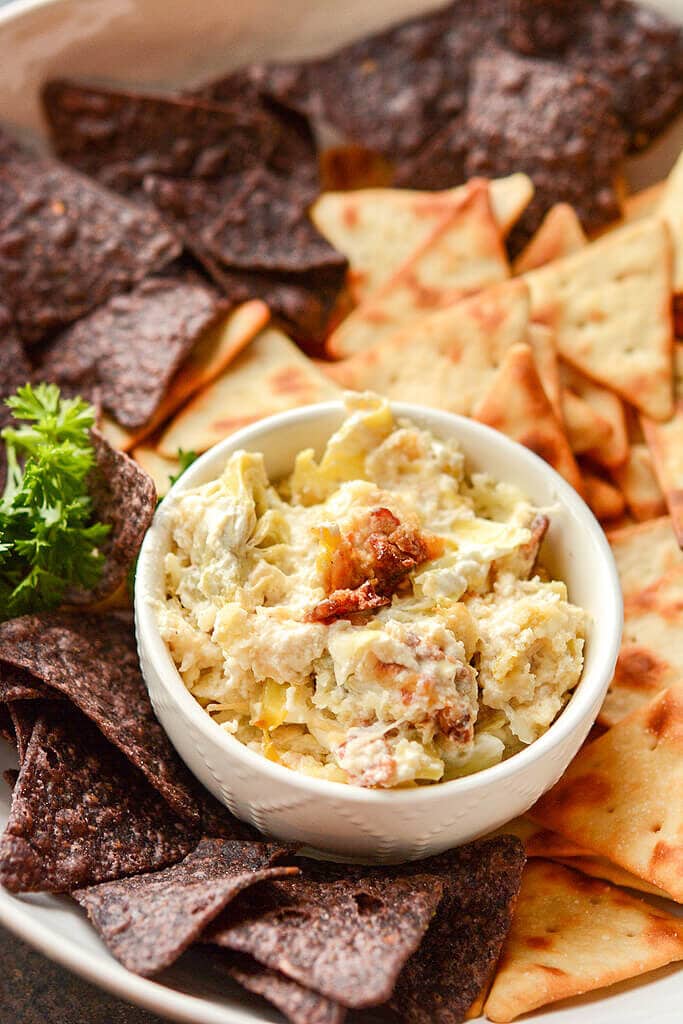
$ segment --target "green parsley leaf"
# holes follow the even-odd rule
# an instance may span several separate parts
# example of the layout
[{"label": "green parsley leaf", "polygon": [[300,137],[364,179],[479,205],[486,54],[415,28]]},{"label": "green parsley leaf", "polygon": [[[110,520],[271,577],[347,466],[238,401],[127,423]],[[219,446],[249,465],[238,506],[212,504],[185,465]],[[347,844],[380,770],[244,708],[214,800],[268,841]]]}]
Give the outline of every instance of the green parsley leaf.
[{"label": "green parsley leaf", "polygon": [[172,486],[174,485],[180,477],[192,464],[198,457],[196,452],[192,450],[186,451],[180,447],[177,452],[177,458],[179,465],[179,471],[175,474],[169,474],[169,480]]},{"label": "green parsley leaf", "polygon": [[87,488],[87,477],[95,462],[95,453],[89,432],[95,421],[94,408],[80,398],[64,399],[55,384],[27,385],[5,401],[18,425],[6,427],[0,435],[6,446],[7,480],[0,502],[0,619],[56,607],[61,603],[69,586],[92,588],[101,576],[104,559],[100,548],[110,529],[109,525],[93,521],[93,504]]}]

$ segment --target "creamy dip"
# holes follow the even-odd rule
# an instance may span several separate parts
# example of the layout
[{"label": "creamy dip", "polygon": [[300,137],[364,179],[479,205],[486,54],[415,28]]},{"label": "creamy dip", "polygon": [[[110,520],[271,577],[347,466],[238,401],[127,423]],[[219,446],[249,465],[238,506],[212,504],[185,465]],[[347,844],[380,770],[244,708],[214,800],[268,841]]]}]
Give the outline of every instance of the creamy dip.
[{"label": "creamy dip", "polygon": [[182,494],[169,507],[172,541],[165,563],[166,597],[156,610],[161,631],[186,686],[214,721],[245,745],[276,762],[306,774],[365,787],[402,787],[451,779],[493,765],[537,739],[556,718],[582,674],[586,614],[568,601],[565,583],[551,579],[537,559],[549,518],[513,486],[470,471],[456,442],[440,440],[409,422],[395,421],[387,403],[374,395],[348,397],[348,416],[317,462],[312,450],[301,451],[287,480],[270,482],[260,453],[235,452],[218,479]]}]

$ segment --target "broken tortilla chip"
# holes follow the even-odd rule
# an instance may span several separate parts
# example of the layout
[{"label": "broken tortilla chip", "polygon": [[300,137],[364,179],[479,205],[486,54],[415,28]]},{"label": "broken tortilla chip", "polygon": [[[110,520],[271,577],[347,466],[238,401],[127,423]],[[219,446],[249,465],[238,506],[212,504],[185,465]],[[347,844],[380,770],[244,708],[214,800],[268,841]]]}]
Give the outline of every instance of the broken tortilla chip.
[{"label": "broken tortilla chip", "polygon": [[528,335],[528,293],[522,281],[511,281],[482,292],[448,309],[437,312],[398,332],[378,345],[347,360],[330,366],[328,374],[343,387],[361,391],[370,390],[396,401],[410,401],[470,416],[475,405],[488,390],[504,355],[511,345],[526,340]]},{"label": "broken tortilla chip", "polygon": [[546,323],[555,330],[560,355],[583,373],[614,390],[646,414],[657,420],[666,420],[673,412],[672,383],[671,246],[666,224],[646,219],[609,234],[572,255],[524,275],[530,289],[533,319]]},{"label": "broken tortilla chip", "polygon": [[161,871],[108,882],[74,892],[73,897],[87,912],[90,920],[114,956],[129,970],[141,976],[150,976],[169,966],[200,936],[202,932],[238,893],[261,881],[299,874],[297,867],[274,867],[280,857],[292,851],[276,844],[204,838],[184,860]]},{"label": "broken tortilla chip", "polygon": [[271,970],[245,954],[229,953],[221,956],[228,974],[248,991],[260,996],[272,1004],[293,1024],[341,1024],[346,1015],[346,1008],[303,986],[277,971]]},{"label": "broken tortilla chip", "polygon": [[531,810],[530,815],[541,824],[554,829],[662,889],[677,901],[683,902],[683,807],[680,800],[671,798],[683,787],[683,691],[669,688],[607,731],[602,737],[583,747],[562,778]]},{"label": "broken tortilla chip", "polygon": [[473,180],[461,195],[459,204],[436,226],[433,232],[384,285],[374,292],[343,321],[327,340],[327,351],[335,358],[345,358],[370,348],[396,331],[417,321],[428,314],[455,304],[459,299],[505,279],[509,273],[504,247],[489,204],[487,183]]},{"label": "broken tortilla chip", "polygon": [[587,239],[575,210],[567,203],[558,203],[550,208],[536,232],[513,263],[513,274],[522,274],[579,251],[587,244]]},{"label": "broken tortilla chip", "polygon": [[613,476],[623,495],[629,511],[635,520],[642,522],[664,515],[666,511],[666,503],[655,473],[652,456],[646,444],[635,443],[630,446],[627,462],[612,471]]},{"label": "broken tortilla chip", "polygon": [[493,1022],[507,1022],[540,1006],[610,985],[646,972],[683,958],[683,921],[605,882],[588,878],[561,865],[542,861],[532,861],[526,867],[512,925],[485,1009],[486,1016]]},{"label": "broken tortilla chip", "polygon": [[599,719],[602,724],[610,726],[669,686],[678,685],[683,678],[683,647],[679,641],[683,627],[683,565],[677,565],[643,589],[624,598],[624,626],[621,646],[615,670],[615,674],[600,712]]},{"label": "broken tortilla chip", "polygon": [[664,516],[650,522],[630,526],[608,532],[607,536],[615,559],[625,601],[656,582],[670,570],[683,565],[683,552],[677,544],[670,519]]},{"label": "broken tortilla chip", "polygon": [[[349,260],[350,287],[357,302],[361,302],[380,288],[419,247],[425,243],[442,220],[459,207],[465,186],[435,193],[403,189],[367,189],[350,192],[328,192],[321,195],[311,207],[311,217],[321,233]],[[490,206],[501,235],[505,236],[531,199],[533,187],[529,178],[521,173],[488,182]]]},{"label": "broken tortilla chip", "polygon": [[581,494],[582,490],[581,476],[562,425],[555,414],[545,393],[536,369],[531,348],[525,344],[512,345],[505,355],[487,393],[473,411],[474,418],[496,429],[529,448],[546,461]]},{"label": "broken tortilla chip", "polygon": [[27,747],[13,795],[11,810],[4,835],[0,840],[0,882],[12,892],[64,892],[109,879],[161,868],[186,856],[198,840],[183,821],[175,816],[166,801],[81,712],[65,703],[45,702],[40,710]]},{"label": "broken tortilla chip", "polygon": [[683,547],[683,342],[677,342],[675,346],[675,401],[674,414],[668,422],[660,423],[641,416],[642,429],[651,454],[655,472],[666,501],[674,530],[680,546]]},{"label": "broken tortilla chip", "polygon": [[155,450],[164,457],[174,459],[179,449],[201,453],[236,430],[269,415],[308,404],[338,398],[341,392],[283,333],[273,328],[269,328],[257,335],[223,373],[191,400],[171,422],[162,434]]}]

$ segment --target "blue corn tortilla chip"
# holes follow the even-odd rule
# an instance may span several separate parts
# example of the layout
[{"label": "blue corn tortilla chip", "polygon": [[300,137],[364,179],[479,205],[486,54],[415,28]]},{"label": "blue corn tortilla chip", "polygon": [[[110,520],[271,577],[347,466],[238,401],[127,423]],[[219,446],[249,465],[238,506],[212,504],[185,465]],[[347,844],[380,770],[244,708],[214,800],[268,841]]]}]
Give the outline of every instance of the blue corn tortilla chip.
[{"label": "blue corn tortilla chip", "polygon": [[16,618],[0,624],[0,660],[29,672],[43,683],[67,696],[147,778],[179,815],[197,823],[199,816],[190,776],[154,715],[140,670],[133,627],[115,615],[47,613]]},{"label": "blue corn tortilla chip", "polygon": [[122,426],[133,430],[143,426],[153,417],[163,399],[171,379],[202,334],[220,314],[225,307],[215,289],[200,282],[166,277],[155,277],[144,281],[129,293],[116,296],[56,336],[42,352],[38,372],[44,379],[79,387],[81,395],[90,397],[95,388],[103,406]]},{"label": "blue corn tortilla chip", "polygon": [[496,963],[509,928],[525,860],[523,845],[515,836],[502,836],[475,842],[409,866],[415,870],[435,873],[444,883],[444,896],[430,927],[420,946],[405,965],[398,979],[391,1001],[392,1006],[407,1024],[460,1024]]},{"label": "blue corn tortilla chip", "polygon": [[0,843],[0,883],[13,892],[65,892],[106,880],[161,868],[184,857],[197,843],[197,834],[175,815],[165,800],[81,712],[64,702],[45,702],[38,712],[13,793],[10,816]]},{"label": "blue corn tortilla chip", "polygon": [[23,669],[0,662],[0,704],[9,702],[51,698],[55,698],[56,694],[28,672]]},{"label": "blue corn tortilla chip", "polygon": [[346,1014],[346,1008],[308,989],[280,973],[265,967],[252,958],[245,955],[233,954],[224,956],[225,971],[247,991],[260,996],[272,1004],[293,1024],[342,1024]]},{"label": "blue corn tortilla chip", "polygon": [[224,948],[249,954],[264,965],[342,1005],[358,1008],[382,1004],[389,998],[401,968],[419,944],[440,902],[443,887],[439,878],[427,874],[409,875],[372,869],[348,869],[342,865],[313,864],[302,860],[302,878],[264,883],[246,896],[236,900],[205,934],[204,940]]},{"label": "blue corn tortilla chip", "polygon": [[277,861],[292,851],[276,844],[244,842],[205,838],[183,861],[160,871],[110,882],[74,892],[73,897],[86,910],[91,921],[114,956],[128,969],[141,976],[150,976],[169,966],[200,936],[202,932],[238,893],[264,880],[281,878],[298,873],[297,867],[277,866]]},{"label": "blue corn tortilla chip", "polygon": [[22,342],[33,345],[80,317],[118,292],[124,291],[177,256],[181,246],[153,210],[141,208],[52,159],[35,156],[13,144],[0,163],[0,290]]},{"label": "blue corn tortilla chip", "polygon": [[238,172],[266,161],[279,141],[280,127],[256,106],[244,103],[217,104],[198,99],[97,86],[66,79],[47,81],[41,94],[54,150],[61,159],[116,191],[141,197],[144,177],[150,173],[203,179]]}]

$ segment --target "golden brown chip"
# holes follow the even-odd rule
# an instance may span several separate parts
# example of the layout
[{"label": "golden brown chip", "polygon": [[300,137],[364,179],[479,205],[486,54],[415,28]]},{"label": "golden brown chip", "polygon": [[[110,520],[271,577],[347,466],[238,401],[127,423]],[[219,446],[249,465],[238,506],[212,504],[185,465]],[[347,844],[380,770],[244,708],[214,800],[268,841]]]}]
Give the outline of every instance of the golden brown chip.
[{"label": "golden brown chip", "polygon": [[657,887],[619,867],[603,857],[588,855],[568,858],[558,857],[551,858],[568,867],[594,878],[598,878],[611,883],[661,898],[668,899],[668,894]]},{"label": "golden brown chip", "polygon": [[677,565],[643,589],[626,597],[624,603],[624,629],[614,677],[599,716],[600,723],[610,726],[651,699],[662,690],[683,680],[683,645],[680,641],[683,624],[683,565]]},{"label": "golden brown chip", "polygon": [[589,878],[556,863],[533,860],[527,864],[510,932],[506,941],[496,977],[485,1007],[486,1017],[495,1022],[508,1022],[522,1014],[555,1001],[598,989],[652,970],[683,958],[683,921],[605,882]]},{"label": "golden brown chip", "polygon": [[[393,274],[430,235],[439,223],[459,205],[464,186],[444,191],[432,192],[403,189],[364,189],[351,192],[328,192],[320,196],[311,209],[311,216],[319,231],[348,259],[350,286],[356,301],[361,302],[385,283]],[[506,178],[491,181],[488,186],[491,208],[502,235],[506,235],[533,196],[533,185],[525,174],[514,174]]]},{"label": "golden brown chip", "polygon": [[513,264],[513,273],[522,274],[579,251],[588,243],[579,219],[572,206],[566,203],[558,203],[551,207],[538,229]]},{"label": "golden brown chip", "polygon": [[622,465],[628,457],[629,444],[624,406],[619,397],[608,389],[596,383],[566,363],[560,361],[560,374],[563,385],[570,389],[587,403],[596,415],[607,421],[611,428],[606,438],[587,451],[595,461],[608,468],[612,468]]},{"label": "golden brown chip", "polygon": [[615,559],[620,578],[625,601],[656,582],[670,570],[683,565],[683,553],[677,543],[673,531],[671,521],[668,517],[664,516],[650,522],[631,526],[609,532],[608,537]]},{"label": "golden brown chip", "polygon": [[659,216],[664,218],[669,227],[673,244],[674,253],[673,268],[673,294],[683,294],[683,154],[681,154],[666,180],[661,198],[656,211]]},{"label": "golden brown chip", "polygon": [[582,489],[581,476],[562,425],[553,410],[540,381],[530,346],[522,343],[511,347],[504,357],[488,392],[472,413],[476,419],[496,429],[529,448],[551,465],[581,493]]},{"label": "golden brown chip", "polygon": [[650,450],[656,475],[665,497],[672,523],[680,546],[683,547],[683,342],[678,342],[675,346],[675,401],[674,414],[668,422],[662,424],[642,416],[641,422],[646,441]]},{"label": "golden brown chip", "polygon": [[341,393],[333,382],[318,371],[311,361],[280,331],[269,328],[260,333],[234,361],[211,384],[196,395],[167,426],[156,447],[158,454],[166,458],[175,458],[179,449],[201,453],[236,430],[269,415],[308,404],[337,398]]},{"label": "golden brown chip", "polygon": [[624,498],[620,490],[583,465],[582,472],[585,500],[598,520],[603,521],[613,520],[623,513],[625,506]]},{"label": "golden brown chip", "polygon": [[534,820],[563,834],[667,892],[674,900],[683,901],[683,802],[678,798],[683,789],[683,691],[670,688],[610,729],[601,737],[583,748],[560,780],[529,812]]},{"label": "golden brown chip", "polygon": [[638,522],[650,520],[663,515],[666,511],[666,503],[655,473],[652,457],[647,445],[640,443],[635,443],[630,446],[628,458],[622,466],[613,469],[613,476],[623,495],[629,511]]},{"label": "golden brown chip", "polygon": [[528,293],[523,281],[511,281],[482,292],[450,308],[428,316],[371,349],[330,367],[329,375],[342,386],[362,391],[371,390],[393,400],[414,402],[466,415],[471,414],[473,408],[489,388],[504,354],[511,345],[526,339],[528,335]]},{"label": "golden brown chip", "polygon": [[501,235],[491,209],[487,182],[473,179],[460,195],[458,203],[435,227],[433,231],[384,284],[368,296],[331,334],[327,343],[328,352],[335,358],[344,358],[368,349],[401,328],[412,324],[432,312],[451,306],[465,296],[476,292],[509,276],[509,270]]},{"label": "golden brown chip", "polygon": [[576,253],[524,275],[530,287],[533,319],[546,323],[555,330],[560,355],[585,374],[612,389],[652,418],[664,421],[672,413],[671,243],[666,225],[660,221],[644,219],[607,235]]},{"label": "golden brown chip", "polygon": [[612,426],[607,420],[593,409],[591,405],[569,388],[565,387],[562,391],[562,416],[571,448],[575,454],[585,453],[607,442],[612,435]]},{"label": "golden brown chip", "polygon": [[532,350],[537,370],[547,396],[558,418],[562,421],[562,391],[558,355],[554,336],[552,331],[544,325],[535,323],[529,323],[527,340]]},{"label": "golden brown chip", "polygon": [[542,827],[525,816],[521,816],[508,822],[491,835],[514,835],[522,841],[527,857],[542,857],[555,859],[588,856],[591,852],[556,832]]}]

